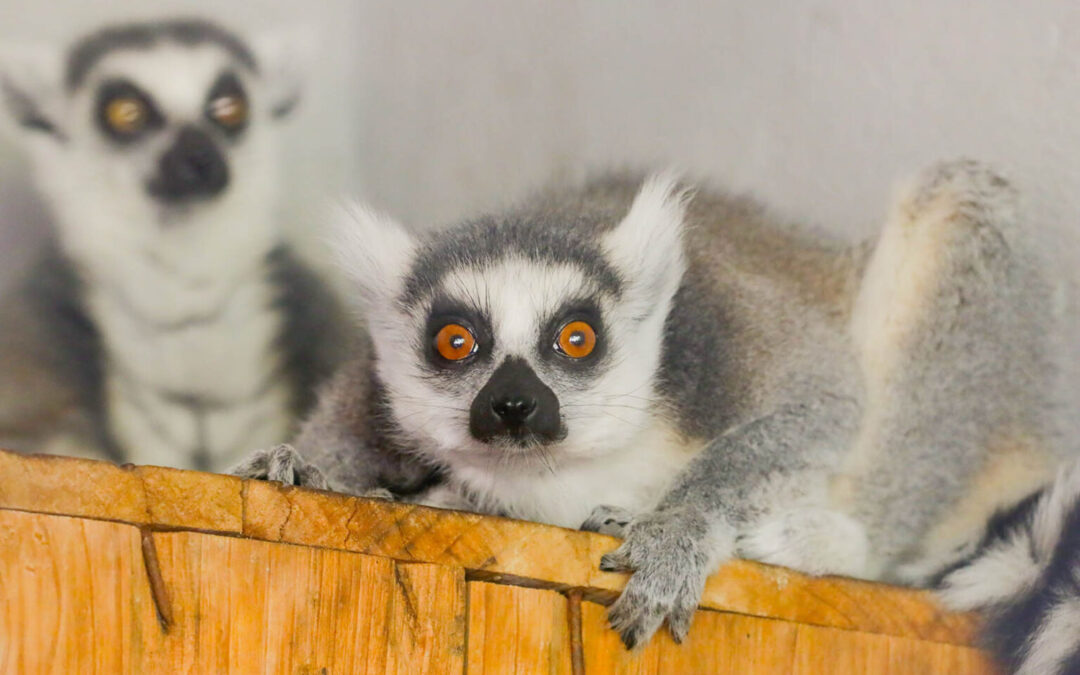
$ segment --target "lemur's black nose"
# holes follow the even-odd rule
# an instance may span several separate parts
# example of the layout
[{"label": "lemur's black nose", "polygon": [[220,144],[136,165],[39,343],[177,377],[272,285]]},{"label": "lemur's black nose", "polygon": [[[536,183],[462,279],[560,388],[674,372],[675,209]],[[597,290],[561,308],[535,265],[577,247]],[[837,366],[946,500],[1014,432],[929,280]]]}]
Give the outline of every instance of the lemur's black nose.
[{"label": "lemur's black nose", "polygon": [[158,172],[149,185],[149,193],[164,201],[173,202],[195,197],[210,197],[219,193],[227,186],[229,179],[228,165],[214,141],[204,132],[194,127],[189,126],[182,128],[174,143],[159,159]]},{"label": "lemur's black nose", "polygon": [[524,423],[529,416],[534,412],[537,406],[537,400],[532,397],[518,395],[493,398],[491,402],[492,409],[507,425],[518,426]]},{"label": "lemur's black nose", "polygon": [[539,377],[529,364],[522,358],[509,357],[495,369],[487,383],[477,394],[470,408],[470,431],[474,438],[487,442],[507,440],[526,445],[531,442],[552,442],[564,438],[566,434],[562,421],[558,397]]}]

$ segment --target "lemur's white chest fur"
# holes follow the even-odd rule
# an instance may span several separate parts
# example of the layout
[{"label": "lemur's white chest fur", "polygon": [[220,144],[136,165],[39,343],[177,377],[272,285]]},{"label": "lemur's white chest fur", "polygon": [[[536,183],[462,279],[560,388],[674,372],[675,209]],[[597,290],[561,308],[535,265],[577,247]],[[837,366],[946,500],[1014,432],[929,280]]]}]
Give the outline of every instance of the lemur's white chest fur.
[{"label": "lemur's white chest fur", "polygon": [[[228,466],[251,447],[275,442],[289,433],[289,391],[281,379],[274,344],[280,334],[282,317],[275,309],[265,261],[276,240],[268,215],[253,207],[243,192],[229,195],[192,219],[175,222],[161,221],[148,211],[124,213],[132,218],[115,226],[116,214],[83,217],[83,232],[100,232],[102,236],[74,236],[73,227],[66,228],[64,242],[84,281],[86,307],[103,340],[106,413],[111,433],[133,463],[218,469]],[[74,213],[63,213],[65,222],[80,222]]]},{"label": "lemur's white chest fur", "polygon": [[132,286],[120,289],[92,288],[87,302],[101,334],[106,358],[105,382],[108,420],[114,436],[135,463],[192,466],[204,461],[215,467],[231,464],[254,444],[267,444],[288,434],[288,391],[277,375],[279,365],[271,347],[280,331],[281,316],[271,310],[271,289],[259,268],[230,286],[209,281],[200,287],[165,271],[139,270],[138,296],[158,298],[152,316],[143,315],[140,301],[128,293]]},{"label": "lemur's white chest fur", "polygon": [[469,507],[576,529],[583,523],[595,507],[602,505],[619,507],[635,512],[652,509],[677,475],[702,447],[700,443],[682,438],[661,420],[657,420],[639,434],[628,446],[606,456],[579,458],[563,462],[554,459],[553,469],[531,467],[526,470],[517,468],[479,467],[473,464],[451,468],[451,483],[427,493],[419,501],[428,505],[450,508],[463,508],[462,490],[478,503],[468,503]]}]

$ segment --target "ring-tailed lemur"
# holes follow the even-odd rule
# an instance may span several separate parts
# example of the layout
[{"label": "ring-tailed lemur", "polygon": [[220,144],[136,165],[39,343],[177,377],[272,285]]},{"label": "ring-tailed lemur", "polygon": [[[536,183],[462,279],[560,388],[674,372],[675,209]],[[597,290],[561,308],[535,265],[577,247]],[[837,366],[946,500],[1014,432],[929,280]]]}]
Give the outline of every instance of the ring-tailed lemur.
[{"label": "ring-tailed lemur", "polygon": [[[1031,622],[998,628],[1013,632],[1014,664],[1079,659],[1077,572],[1080,469],[1064,476],[1049,496],[1030,498],[1067,458],[1053,397],[1056,362],[1050,288],[1028,247],[1014,189],[995,173],[973,162],[959,161],[929,167],[902,194],[877,240],[853,247],[777,224],[752,202],[702,190],[692,195],[667,177],[601,179],[579,190],[545,193],[528,206],[418,238],[365,208],[353,211],[343,228],[342,257],[369,318],[369,349],[333,380],[294,444],[256,453],[236,470],[239,474],[358,493],[381,486],[416,501],[622,534],[626,542],[603,558],[602,568],[634,572],[608,617],[627,645],[641,644],[666,620],[675,639],[685,637],[707,575],[724,559],[741,556],[808,571],[926,585],[942,579],[956,605],[994,608],[999,617],[1018,612]],[[1009,528],[986,529],[999,509],[1014,509]]]},{"label": "ring-tailed lemur", "polygon": [[247,43],[221,27],[196,19],[111,26],[78,40],[65,54],[33,49],[3,63],[3,93],[56,226],[56,241],[23,285],[6,297],[0,318],[0,446],[29,451],[103,455],[119,461],[217,469],[233,465],[252,443],[279,440],[313,399],[313,387],[338,361],[337,303],[313,273],[291,252],[276,221],[278,123],[297,102],[299,83],[280,60],[290,58],[286,42]]}]

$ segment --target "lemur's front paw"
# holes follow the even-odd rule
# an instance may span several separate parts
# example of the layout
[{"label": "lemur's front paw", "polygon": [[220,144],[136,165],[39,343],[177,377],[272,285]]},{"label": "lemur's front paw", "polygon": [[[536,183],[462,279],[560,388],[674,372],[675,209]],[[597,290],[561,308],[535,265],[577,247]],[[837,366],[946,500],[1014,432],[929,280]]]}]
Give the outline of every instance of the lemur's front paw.
[{"label": "lemur's front paw", "polygon": [[633,513],[626,509],[614,506],[601,505],[596,507],[578,529],[619,537],[623,537],[627,528],[633,517]]},{"label": "lemur's front paw", "polygon": [[371,488],[359,494],[360,497],[371,499],[377,499],[389,501],[396,501],[397,497],[389,490],[385,488]]},{"label": "lemur's front paw", "polygon": [[240,477],[279,482],[283,484],[320,489],[329,489],[328,482],[320,470],[308,462],[290,445],[283,444],[267,449],[258,449],[229,472]]},{"label": "lemur's front paw", "polygon": [[629,648],[645,644],[665,619],[675,642],[681,642],[686,636],[704,586],[713,552],[709,525],[697,511],[683,509],[658,511],[634,518],[626,528],[625,541],[618,549],[601,557],[600,569],[607,571],[634,571],[621,595],[609,609],[608,616],[611,627],[619,633],[624,644]]}]

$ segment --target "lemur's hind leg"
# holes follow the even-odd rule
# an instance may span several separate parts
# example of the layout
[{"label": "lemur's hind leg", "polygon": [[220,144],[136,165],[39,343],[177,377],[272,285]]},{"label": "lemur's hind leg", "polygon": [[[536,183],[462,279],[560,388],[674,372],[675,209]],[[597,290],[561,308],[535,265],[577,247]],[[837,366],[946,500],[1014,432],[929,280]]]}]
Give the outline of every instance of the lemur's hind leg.
[{"label": "lemur's hind leg", "polygon": [[963,160],[937,164],[920,173],[898,200],[866,268],[852,315],[852,335],[865,383],[865,406],[858,436],[832,488],[833,503],[865,524],[872,554],[871,573],[917,582],[937,571],[980,531],[981,524],[997,507],[1020,499],[1048,476],[1053,464],[1043,449],[1049,383],[1047,335],[1051,315],[1049,291],[1025,245],[1015,189],[1000,176],[979,163]]},{"label": "lemur's hind leg", "polygon": [[866,575],[868,548],[865,530],[862,525],[849,516],[838,511],[821,508],[804,507],[773,514],[739,533],[735,539],[736,553],[740,557],[792,568],[813,575],[837,575],[857,577]]}]

